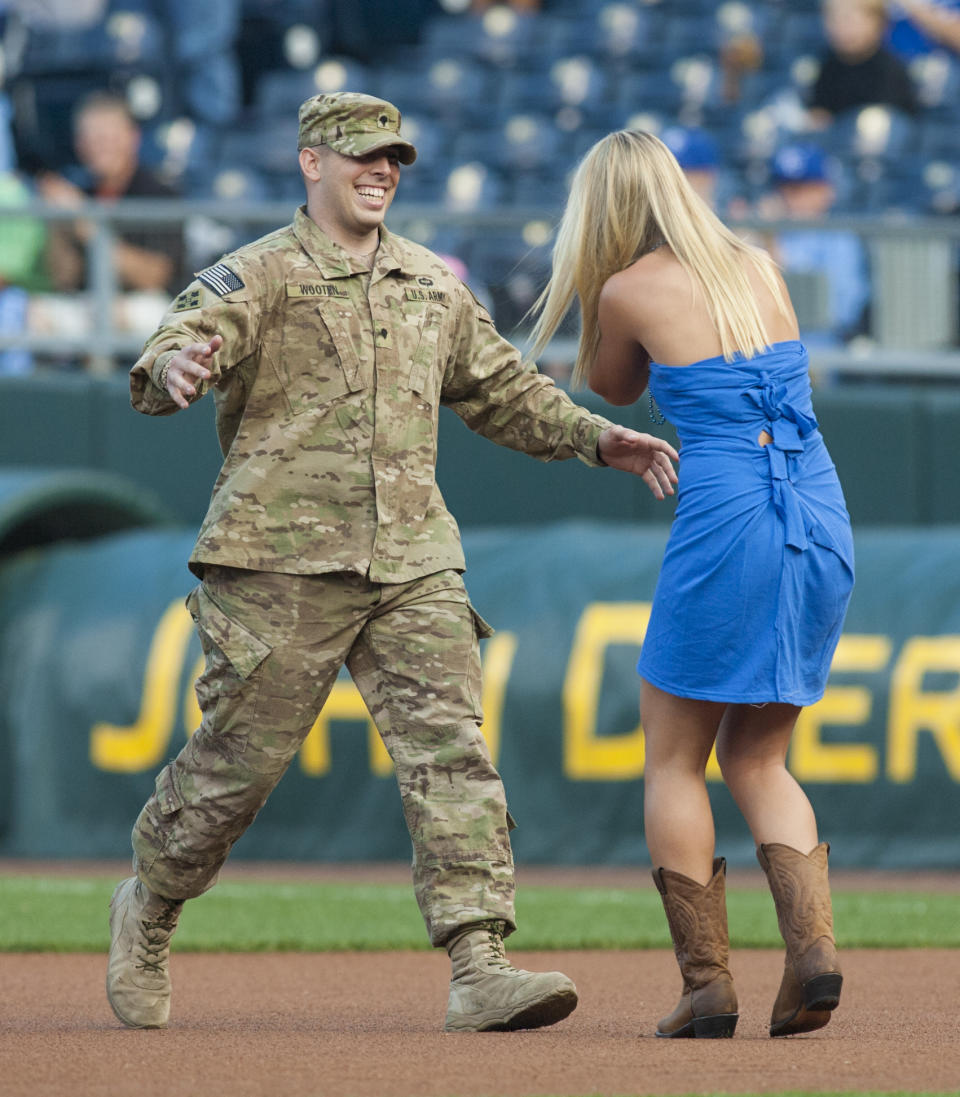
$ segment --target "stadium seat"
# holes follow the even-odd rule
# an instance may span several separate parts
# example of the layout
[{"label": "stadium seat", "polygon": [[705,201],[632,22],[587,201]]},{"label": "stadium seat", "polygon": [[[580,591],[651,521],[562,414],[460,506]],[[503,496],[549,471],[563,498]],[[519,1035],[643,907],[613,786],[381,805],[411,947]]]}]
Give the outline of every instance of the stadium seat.
[{"label": "stadium seat", "polygon": [[542,172],[518,174],[510,180],[509,191],[510,204],[515,207],[538,210],[552,216],[559,216],[563,209],[568,195],[568,177],[576,166],[577,158],[571,154],[565,171],[545,177]]},{"label": "stadium seat", "polygon": [[320,63],[307,69],[287,69],[264,72],[257,83],[254,95],[254,109],[258,118],[264,121],[294,113],[305,99],[322,92],[365,89],[370,94],[373,90],[373,80],[368,68],[349,58],[325,57]]},{"label": "stadium seat", "polygon": [[504,182],[489,161],[476,160],[456,163],[448,172],[442,184],[441,201],[444,209],[465,212],[492,210],[500,204],[505,192]]},{"label": "stadium seat", "polygon": [[477,20],[475,16],[453,15],[440,15],[427,20],[423,28],[421,38],[421,48],[426,62],[447,58],[470,58],[473,53],[472,42],[477,29]]},{"label": "stadium seat", "polygon": [[554,126],[550,117],[540,114],[516,114],[508,119],[501,128],[495,161],[506,173],[520,173],[537,169],[550,169],[562,155],[562,136]]},{"label": "stadium seat", "polygon": [[657,8],[640,8],[634,4],[621,2],[608,2],[597,8],[591,15],[580,18],[577,22],[579,44],[602,62],[609,64],[652,65],[660,58],[663,38],[663,21]]},{"label": "stadium seat", "polygon": [[960,158],[953,160],[934,160],[924,164],[916,185],[917,206],[922,212],[936,215],[953,216],[960,214]]},{"label": "stadium seat", "polygon": [[388,68],[380,71],[381,93],[408,111],[414,109],[428,113],[445,122],[460,125],[466,122],[490,122],[493,114],[491,102],[499,75],[470,59],[448,55],[421,61],[420,71],[402,70]]},{"label": "stadium seat", "polygon": [[918,121],[918,146],[919,158],[922,162],[941,159],[952,160],[960,159],[960,116],[950,119],[943,119],[935,115],[925,115]]},{"label": "stadium seat", "polygon": [[671,79],[668,71],[659,70],[646,72],[637,71],[626,74],[616,84],[613,95],[612,116],[618,118],[644,112],[670,117],[676,116],[682,101],[680,87]]},{"label": "stadium seat", "polygon": [[818,11],[787,10],[783,15],[779,31],[779,38],[790,55],[797,56],[803,54],[820,55],[826,48],[827,44],[824,31],[822,17]]},{"label": "stadium seat", "polygon": [[960,111],[960,59],[953,58],[942,50],[916,58],[910,65],[910,73],[918,88],[918,94],[926,115],[956,122]]},{"label": "stadium seat", "polygon": [[552,115],[564,107],[574,107],[593,114],[607,110],[610,80],[603,66],[587,55],[557,58],[547,71],[535,73],[518,70],[503,72],[497,82],[497,117],[504,120],[517,113],[530,112]]},{"label": "stadium seat", "polygon": [[148,14],[134,10],[114,10],[102,21],[85,28],[59,27],[52,25],[28,26],[23,50],[17,69],[18,74],[27,77],[50,77],[72,73],[91,75],[94,71],[111,75],[119,70],[127,72],[155,72],[168,62],[166,35],[160,23]]},{"label": "stadium seat", "polygon": [[274,197],[274,191],[268,178],[261,172],[249,167],[234,166],[220,169],[208,176],[206,188],[200,192],[195,192],[195,196],[214,199],[224,203],[249,203],[267,201]]},{"label": "stadium seat", "polygon": [[823,144],[838,156],[848,158],[853,162],[865,159],[873,159],[888,163],[895,163],[905,157],[915,155],[919,140],[919,127],[910,116],[883,105],[873,105],[840,114],[822,136]]},{"label": "stadium seat", "polygon": [[217,135],[211,127],[198,124],[189,116],[182,116],[145,127],[141,147],[141,160],[186,193],[209,192],[209,179],[216,161]]},{"label": "stadium seat", "polygon": [[539,17],[535,14],[520,13],[506,6],[495,5],[482,14],[477,20],[472,47],[475,56],[496,67],[509,68],[535,53],[538,47],[537,29],[539,25]]},{"label": "stadium seat", "polygon": [[393,206],[408,205],[428,206],[436,209],[443,201],[447,178],[444,172],[435,166],[439,161],[432,162],[422,156],[414,165],[402,167],[400,180]]},{"label": "stadium seat", "polygon": [[295,115],[287,118],[275,118],[264,122],[228,129],[221,135],[217,163],[218,168],[254,169],[269,175],[281,175],[296,170],[298,121]]},{"label": "stadium seat", "polygon": [[700,53],[711,54],[714,50],[714,29],[713,20],[707,17],[675,15],[671,13],[671,17],[664,23],[661,45],[662,64],[668,64],[678,58]]}]

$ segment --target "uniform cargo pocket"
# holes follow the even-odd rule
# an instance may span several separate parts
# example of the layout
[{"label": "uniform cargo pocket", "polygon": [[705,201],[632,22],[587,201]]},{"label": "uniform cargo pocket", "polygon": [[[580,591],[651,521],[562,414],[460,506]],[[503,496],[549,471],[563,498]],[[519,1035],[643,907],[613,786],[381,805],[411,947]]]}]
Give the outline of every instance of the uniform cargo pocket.
[{"label": "uniform cargo pocket", "polygon": [[282,352],[277,367],[282,386],[292,411],[296,413],[323,406],[364,387],[361,378],[361,363],[349,323],[352,315],[348,302],[333,298],[318,303],[315,299],[288,296],[283,333]]},{"label": "uniform cargo pocket", "polygon": [[409,378],[410,388],[419,395],[432,399],[436,393],[437,381],[443,370],[443,364],[440,359],[443,323],[447,307],[436,303],[429,306],[424,314],[417,349],[412,360]]},{"label": "uniform cargo pocket", "polygon": [[175,813],[183,807],[185,802],[179,789],[176,784],[172,766],[167,764],[158,775],[155,782],[155,795],[158,808],[162,815],[167,816]]},{"label": "uniform cargo pocket", "polygon": [[205,588],[200,585],[188,599],[188,606],[198,626],[225,656],[241,679],[249,678],[272,651],[271,647],[243,625],[231,618],[224,612]]},{"label": "uniform cargo pocket", "polygon": [[469,606],[474,622],[478,638],[485,639],[494,635],[496,630],[478,613],[471,603]]}]

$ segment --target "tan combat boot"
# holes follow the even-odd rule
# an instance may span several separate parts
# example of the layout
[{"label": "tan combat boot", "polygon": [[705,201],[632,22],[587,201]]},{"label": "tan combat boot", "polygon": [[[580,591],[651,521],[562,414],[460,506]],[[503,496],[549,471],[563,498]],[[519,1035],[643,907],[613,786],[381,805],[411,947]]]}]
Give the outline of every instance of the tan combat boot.
[{"label": "tan combat boot", "polygon": [[680,1001],[672,1013],[658,1022],[656,1036],[672,1038],[724,1038],[733,1036],[738,1019],[738,1002],[728,965],[729,947],[725,895],[725,859],[719,858],[713,861],[713,876],[707,885],[701,885],[684,875],[662,868],[654,869],[653,878],[661,895],[684,984]]},{"label": "tan combat boot", "polygon": [[785,844],[761,844],[757,851],[758,859],[766,874],[776,907],[780,931],[787,947],[783,979],[773,1008],[769,1032],[771,1036],[782,1036],[816,1030],[826,1025],[839,1002],[842,980],[833,933],[832,914],[827,865],[829,845],[823,842],[805,855]]},{"label": "tan combat boot", "polygon": [[502,920],[471,924],[454,935],[445,945],[452,962],[452,976],[444,1032],[510,1031],[542,1027],[556,1023],[571,1013],[578,1003],[575,984],[560,972],[534,973],[514,968],[505,957],[502,937],[504,926]]},{"label": "tan combat boot", "polygon": [[131,1028],[161,1028],[166,1026],[169,1017],[171,986],[168,968],[170,939],[176,927],[183,901],[171,900],[152,892],[135,876],[120,883],[113,893],[110,905],[111,942],[106,983],[108,1001],[119,1020]]}]

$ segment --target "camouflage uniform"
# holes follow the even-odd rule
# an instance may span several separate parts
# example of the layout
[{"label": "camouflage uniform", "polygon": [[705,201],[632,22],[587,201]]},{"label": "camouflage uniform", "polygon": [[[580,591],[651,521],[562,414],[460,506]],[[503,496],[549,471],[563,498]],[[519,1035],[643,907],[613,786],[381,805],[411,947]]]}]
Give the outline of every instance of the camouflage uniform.
[{"label": "camouflage uniform", "polygon": [[[175,899],[194,897],[212,884],[231,847],[252,820],[306,737],[342,665],[346,661],[393,758],[413,845],[415,890],[433,944],[442,945],[459,926],[492,917],[514,929],[512,860],[505,795],[481,735],[479,644],[491,630],[472,609],[460,576],[464,562],[458,531],[435,483],[438,409],[442,402],[491,440],[546,460],[576,457],[597,466],[597,440],[608,422],[577,407],[498,335],[487,313],[444,263],[426,249],[383,230],[372,272],[331,241],[301,208],[290,226],[254,241],[202,273],[173,303],[131,373],[132,405],[146,414],[166,415],[178,409],[164,387],[165,369],[177,349],[223,335],[209,382],[199,385],[196,399],[212,387],[224,462],[189,564],[203,582],[187,599],[206,652],[207,668],[197,684],[203,723],[176,760],[163,770],[133,832],[138,874],[151,890]],[[338,150],[351,136],[340,126]]]}]

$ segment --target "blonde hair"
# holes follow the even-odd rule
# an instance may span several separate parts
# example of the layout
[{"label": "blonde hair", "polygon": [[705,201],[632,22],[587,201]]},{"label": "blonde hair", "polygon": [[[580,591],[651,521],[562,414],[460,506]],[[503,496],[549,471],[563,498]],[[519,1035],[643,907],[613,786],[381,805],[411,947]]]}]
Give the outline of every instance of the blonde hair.
[{"label": "blonde hair", "polygon": [[574,388],[585,384],[599,345],[598,302],[603,283],[662,241],[667,244],[704,298],[727,361],[739,352],[750,358],[770,345],[743,260],[753,263],[785,314],[789,308],[773,262],[766,253],[747,244],[726,227],[692,188],[669,149],[654,135],[639,131],[617,131],[602,139],[588,151],[575,173],[553,251],[551,278],[530,312],[540,314],[533,329],[532,358],[543,352],[576,296],[580,305],[581,334],[573,377]]}]

